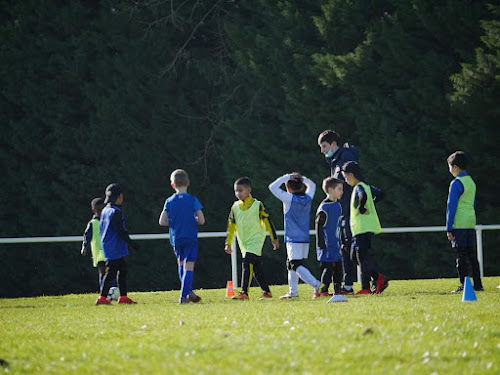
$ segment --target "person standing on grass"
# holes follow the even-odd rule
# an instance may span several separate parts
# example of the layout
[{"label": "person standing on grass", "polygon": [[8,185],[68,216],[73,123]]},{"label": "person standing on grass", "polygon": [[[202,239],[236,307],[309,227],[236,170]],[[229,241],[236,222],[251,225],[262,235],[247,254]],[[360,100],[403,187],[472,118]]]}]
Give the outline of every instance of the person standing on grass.
[{"label": "person standing on grass", "polygon": [[242,290],[232,299],[241,300],[249,299],[248,294],[252,279],[254,275],[262,290],[261,299],[272,298],[272,294],[263,272],[262,251],[266,236],[266,232],[269,232],[273,250],[279,249],[279,241],[277,237],[275,227],[266,211],[263,203],[257,200],[251,195],[252,189],[251,180],[247,177],[241,177],[236,180],[234,184],[235,197],[239,199],[232,205],[228,219],[227,236],[225,244],[225,251],[228,255],[232,253],[232,245],[235,233],[237,233],[237,239],[242,255]]},{"label": "person standing on grass", "polygon": [[194,268],[198,253],[198,225],[204,225],[205,220],[200,201],[194,196],[187,192],[190,182],[188,174],[183,169],[177,169],[171,173],[170,179],[171,185],[176,192],[166,199],[163,210],[160,215],[159,220],[159,226],[169,226],[170,243],[173,249],[177,259],[179,276],[181,283],[181,291],[179,301],[180,305],[192,302],[196,303],[201,301],[201,298],[193,292],[192,286],[194,275]]},{"label": "person standing on grass", "polygon": [[[375,206],[375,201],[379,201],[382,197],[382,191],[374,186],[369,186],[365,181],[365,179],[357,162],[350,161],[343,165],[342,170],[345,180],[353,189],[350,202],[350,224],[352,235],[351,254],[351,258],[355,257],[360,267],[362,289],[356,293],[357,295],[382,293],[388,286],[388,280],[384,275],[377,271],[375,264],[369,253],[373,236],[381,232],[381,227]],[[370,279],[373,283],[370,289]]]},{"label": "person standing on grass", "polygon": [[136,302],[130,299],[127,295],[127,265],[126,258],[128,254],[128,246],[138,250],[138,245],[131,240],[125,226],[125,220],[121,208],[124,198],[120,185],[114,183],[107,186],[105,193],[106,197],[104,202],[106,205],[102,212],[100,224],[101,240],[101,244],[104,255],[106,259],[106,271],[103,280],[100,292],[100,296],[96,302],[96,305],[108,305],[112,303],[106,299],[113,280],[116,279],[120,291],[119,304],[136,304]]},{"label": "person standing on grass", "polygon": [[[464,151],[457,151],[449,156],[447,160],[449,171],[454,177],[454,180],[450,183],[446,215],[446,225],[447,237],[456,253],[456,266],[460,282],[460,285],[453,291],[454,293],[463,291],[465,276],[471,275],[474,282],[474,289],[477,291],[483,291],[479,265],[476,252],[475,231],[476,221],[475,206],[476,184],[467,172],[467,159]],[[468,266],[470,263],[471,273],[468,272]]]},{"label": "person standing on grass", "polygon": [[315,297],[329,296],[328,289],[331,281],[333,284],[334,295],[341,294],[341,284],[343,276],[342,258],[341,251],[341,243],[346,241],[341,227],[342,217],[342,207],[339,201],[343,194],[343,181],[337,179],[332,177],[329,177],[323,180],[322,187],[327,196],[321,203],[317,210],[315,223],[316,235],[316,243],[317,259],[320,263],[321,275],[321,280],[324,286]]},{"label": "person standing on grass", "polygon": [[[274,196],[283,202],[284,222],[285,239],[287,254],[287,266],[288,274],[289,292],[279,298],[282,300],[286,300],[298,297],[298,288],[299,278],[313,287],[313,299],[324,285],[313,276],[309,270],[304,266],[303,262],[308,258],[310,237],[309,232],[309,224],[312,201],[315,192],[316,186],[313,181],[295,172],[279,177],[268,186]],[[286,191],[280,188],[282,184],[285,184]]]},{"label": "person standing on grass", "polygon": [[[83,241],[80,253],[84,256],[87,255],[89,245],[90,245],[93,263],[93,266],[98,268],[99,278],[99,289],[101,288],[106,269],[105,265],[106,261],[101,245],[100,224],[100,219],[102,211],[105,206],[103,198],[94,198],[91,202],[91,209],[93,213],[93,217],[88,223],[84,233]],[[116,280],[114,280],[110,286],[116,286]]]},{"label": "person standing on grass", "polygon": [[339,201],[342,207],[345,223],[346,244],[342,250],[342,254],[344,270],[344,285],[341,289],[341,294],[353,294],[353,288],[354,274],[356,270],[356,266],[355,262],[351,261],[350,251],[352,236],[350,228],[350,199],[352,192],[352,187],[345,181],[341,171],[342,166],[349,161],[358,161],[359,157],[359,151],[356,147],[345,144],[341,147],[339,134],[329,129],[322,132],[318,137],[318,143],[321,153],[325,155],[325,159],[331,170],[331,176],[344,182],[343,188],[344,192],[343,196]]}]

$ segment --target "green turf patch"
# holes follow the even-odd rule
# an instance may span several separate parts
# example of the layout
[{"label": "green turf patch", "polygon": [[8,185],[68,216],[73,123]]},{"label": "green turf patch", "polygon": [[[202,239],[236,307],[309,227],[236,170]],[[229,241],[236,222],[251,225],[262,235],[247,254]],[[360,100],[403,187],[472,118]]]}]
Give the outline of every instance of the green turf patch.
[{"label": "green turf patch", "polygon": [[457,286],[457,279],[391,281],[388,289],[382,295],[348,296],[348,303],[327,303],[328,298],[312,299],[311,287],[300,284],[300,298],[281,302],[277,297],[287,291],[287,286],[271,286],[275,298],[259,301],[260,290],[252,287],[249,301],[236,301],[225,298],[225,289],[196,291],[204,300],[198,304],[178,305],[178,291],[143,293],[130,293],[130,297],[138,301],[138,305],[93,306],[97,295],[80,295],[11,299],[0,299],[0,373],[25,374],[109,373],[124,374],[460,374],[500,374],[500,281],[500,277],[490,277],[483,280],[485,291],[477,293],[477,302],[461,302],[462,295],[449,293]]}]

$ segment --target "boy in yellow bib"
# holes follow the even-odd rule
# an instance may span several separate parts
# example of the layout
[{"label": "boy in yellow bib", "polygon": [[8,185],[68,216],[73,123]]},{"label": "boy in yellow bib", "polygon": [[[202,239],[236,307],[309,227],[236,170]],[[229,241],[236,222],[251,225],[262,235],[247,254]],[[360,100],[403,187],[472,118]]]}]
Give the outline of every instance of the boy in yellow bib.
[{"label": "boy in yellow bib", "polygon": [[238,199],[231,208],[228,220],[227,235],[225,246],[225,252],[231,254],[232,250],[231,246],[234,239],[234,234],[237,233],[237,240],[243,257],[242,264],[242,289],[240,293],[232,298],[242,300],[248,299],[248,290],[254,275],[263,292],[261,298],[271,298],[272,294],[266,281],[263,273],[262,258],[262,250],[266,236],[266,231],[269,231],[274,251],[279,248],[279,243],[274,226],[265,210],[263,203],[253,198],[251,194],[252,188],[250,178],[243,177],[236,180],[234,184],[235,195]]},{"label": "boy in yellow bib", "polygon": [[[369,253],[372,237],[381,232],[381,225],[375,207],[375,201],[379,201],[382,196],[382,191],[374,186],[370,186],[364,182],[365,180],[358,163],[351,161],[343,165],[342,170],[345,180],[353,189],[351,196],[350,207],[350,225],[352,234],[351,253],[351,258],[355,257],[360,267],[362,289],[355,294],[378,294],[383,292],[388,286],[388,280],[384,275],[377,271],[375,264]],[[371,289],[370,287],[370,280],[373,282]]]}]

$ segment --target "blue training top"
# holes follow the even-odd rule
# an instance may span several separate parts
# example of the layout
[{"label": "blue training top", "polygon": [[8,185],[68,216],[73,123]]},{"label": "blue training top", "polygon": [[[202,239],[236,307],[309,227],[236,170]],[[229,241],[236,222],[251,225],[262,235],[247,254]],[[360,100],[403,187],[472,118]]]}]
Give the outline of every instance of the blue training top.
[{"label": "blue training top", "polygon": [[[106,260],[110,260],[119,259],[128,255],[128,247],[127,243],[119,234],[118,230],[126,231],[124,218],[120,207],[113,204],[108,204],[103,210],[101,214],[100,224],[101,240],[101,246]],[[122,217],[117,223],[115,216]],[[115,228],[115,225],[121,225],[122,228]]]},{"label": "blue training top", "polygon": [[324,213],[326,217],[324,222],[317,230],[322,232],[317,234],[317,236],[323,235],[321,236],[324,241],[324,247],[317,246],[317,260],[325,262],[338,262],[341,258],[341,231],[342,209],[340,202],[338,201],[333,202],[327,199],[318,206],[317,215]]},{"label": "blue training top", "polygon": [[188,193],[176,193],[171,196],[165,201],[164,210],[167,212],[169,224],[170,243],[175,249],[176,241],[182,239],[188,239],[197,240],[198,230],[198,223],[195,216],[197,211],[203,208],[198,199]]},{"label": "blue training top", "polygon": [[309,227],[310,215],[312,201],[312,197],[306,194],[293,194],[289,210],[284,213],[284,221],[285,243],[310,243]]}]

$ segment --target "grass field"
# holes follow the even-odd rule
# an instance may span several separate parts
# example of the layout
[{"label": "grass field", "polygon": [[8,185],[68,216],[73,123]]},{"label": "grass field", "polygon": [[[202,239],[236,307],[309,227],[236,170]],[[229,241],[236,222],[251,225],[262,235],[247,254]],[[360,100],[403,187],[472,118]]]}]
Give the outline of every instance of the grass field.
[{"label": "grass field", "polygon": [[311,300],[311,289],[305,285],[300,286],[300,300],[280,301],[276,297],[286,292],[287,286],[272,286],[275,299],[259,301],[259,289],[252,288],[249,301],[235,301],[225,298],[225,290],[199,290],[203,300],[200,304],[177,305],[178,291],[129,294],[139,305],[93,306],[96,295],[75,295],[14,299],[0,299],[0,358],[9,363],[0,367],[0,372],[18,374],[236,374],[500,374],[500,277],[484,278],[485,291],[478,293],[476,302],[461,302],[462,296],[448,293],[457,286],[457,279],[391,281],[388,289],[381,295],[348,297],[348,303],[326,303],[326,298]]}]

